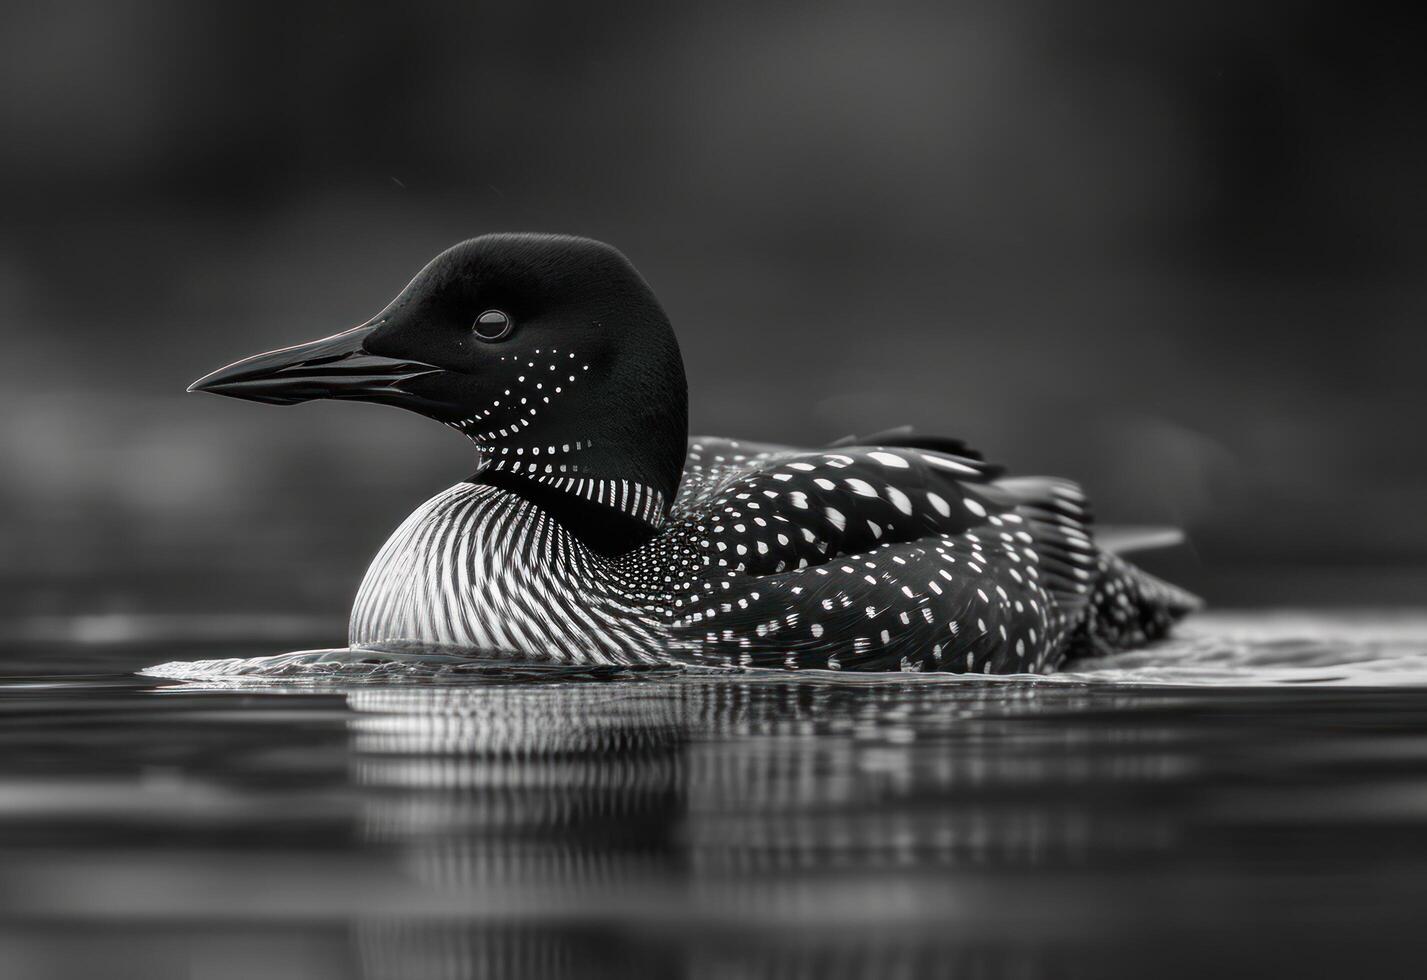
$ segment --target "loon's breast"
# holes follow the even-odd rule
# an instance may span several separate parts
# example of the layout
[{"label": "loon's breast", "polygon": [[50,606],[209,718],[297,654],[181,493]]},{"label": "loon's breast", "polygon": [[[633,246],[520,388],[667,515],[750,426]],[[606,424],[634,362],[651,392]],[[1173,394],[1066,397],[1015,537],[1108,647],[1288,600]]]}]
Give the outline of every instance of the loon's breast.
[{"label": "loon's breast", "polygon": [[606,559],[592,552],[555,520],[519,495],[487,485],[463,481],[441,492],[415,510],[387,540],[367,571],[355,601],[349,625],[349,643],[355,647],[410,643],[514,654],[563,662],[622,663],[656,662],[665,644],[660,625],[621,592],[621,581]]}]

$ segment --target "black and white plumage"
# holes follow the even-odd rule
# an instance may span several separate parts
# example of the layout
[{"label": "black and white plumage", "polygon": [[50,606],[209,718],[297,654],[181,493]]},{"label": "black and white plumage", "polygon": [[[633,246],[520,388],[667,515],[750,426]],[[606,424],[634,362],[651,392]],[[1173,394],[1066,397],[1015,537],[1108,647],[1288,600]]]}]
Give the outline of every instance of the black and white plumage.
[{"label": "black and white plumage", "polygon": [[594,241],[560,236],[494,235],[462,243],[438,257],[374,320],[333,337],[244,360],[202,379],[193,388],[281,404],[326,397],[376,401],[415,410],[469,436],[481,453],[476,475],[434,496],[403,522],[372,562],[354,604],[348,638],[353,647],[436,646],[568,663],[687,663],[837,670],[932,670],[997,673],[1051,670],[1071,654],[1119,648],[1156,638],[1197,601],[1096,546],[1080,488],[1063,479],[1008,477],[961,442],[894,431],[811,450],[706,437],[686,441],[687,397],[678,343],[652,291],[618,251]]}]

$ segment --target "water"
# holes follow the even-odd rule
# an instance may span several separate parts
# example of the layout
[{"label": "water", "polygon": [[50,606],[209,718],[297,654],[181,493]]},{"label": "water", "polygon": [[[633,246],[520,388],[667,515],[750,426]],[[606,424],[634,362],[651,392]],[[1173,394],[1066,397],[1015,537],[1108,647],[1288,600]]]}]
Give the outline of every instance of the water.
[{"label": "water", "polygon": [[134,674],[155,663],[236,658],[322,645],[327,624],[291,619],[94,617],[23,622],[0,667],[0,977],[170,978],[742,977],[1131,977],[1419,975],[1427,943],[1419,924],[1427,892],[1427,615],[1203,615],[1172,643],[1040,680],[812,674],[576,676],[453,670],[432,660],[375,669],[357,656],[328,653],[245,666],[169,668],[190,680]]}]

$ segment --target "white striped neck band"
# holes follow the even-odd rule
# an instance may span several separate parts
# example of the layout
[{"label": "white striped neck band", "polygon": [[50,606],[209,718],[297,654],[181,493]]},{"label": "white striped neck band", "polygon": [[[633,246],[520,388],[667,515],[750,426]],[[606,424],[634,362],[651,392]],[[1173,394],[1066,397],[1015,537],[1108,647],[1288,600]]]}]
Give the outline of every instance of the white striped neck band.
[{"label": "white striped neck band", "polygon": [[667,507],[664,495],[650,486],[631,479],[598,477],[583,471],[578,464],[556,462],[547,456],[543,463],[533,456],[525,459],[503,455],[484,459],[476,478],[484,478],[497,473],[509,476],[517,476],[551,490],[558,491],[584,501],[615,510],[654,529],[662,527]]}]

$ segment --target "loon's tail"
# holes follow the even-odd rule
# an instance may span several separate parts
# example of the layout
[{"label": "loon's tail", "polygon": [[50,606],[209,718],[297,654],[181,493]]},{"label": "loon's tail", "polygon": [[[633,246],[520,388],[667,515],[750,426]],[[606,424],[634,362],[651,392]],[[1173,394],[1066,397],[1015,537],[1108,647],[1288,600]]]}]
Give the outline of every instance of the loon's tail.
[{"label": "loon's tail", "polygon": [[1183,540],[1177,529],[1121,529],[1107,528],[1096,533],[1096,539],[1102,550],[1096,583],[1092,590],[1083,624],[1071,646],[1071,657],[1102,655],[1139,646],[1164,637],[1175,622],[1203,606],[1202,600],[1188,591],[1166,582],[1126,561],[1121,554],[1170,546]]}]

